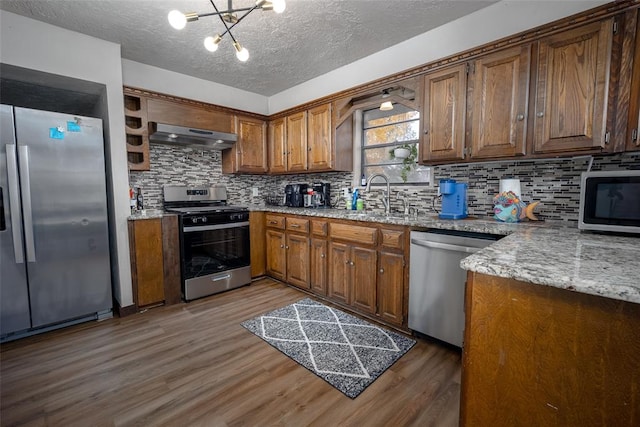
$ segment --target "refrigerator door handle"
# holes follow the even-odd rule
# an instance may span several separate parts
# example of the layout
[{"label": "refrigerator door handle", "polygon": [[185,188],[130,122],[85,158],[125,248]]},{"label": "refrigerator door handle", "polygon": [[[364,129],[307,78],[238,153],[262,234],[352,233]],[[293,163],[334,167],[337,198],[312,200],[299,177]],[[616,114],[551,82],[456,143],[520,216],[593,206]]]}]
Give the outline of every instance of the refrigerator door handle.
[{"label": "refrigerator door handle", "polygon": [[23,217],[25,241],[26,248],[27,262],[36,262],[33,225],[32,217],[31,198],[30,180],[29,175],[29,153],[28,146],[18,146],[19,153],[20,175],[21,181],[23,212]]},{"label": "refrigerator door handle", "polygon": [[20,264],[24,263],[24,253],[20,221],[20,205],[17,160],[16,151],[16,144],[7,144],[6,149],[7,163],[9,203],[10,211],[14,254],[16,263]]}]

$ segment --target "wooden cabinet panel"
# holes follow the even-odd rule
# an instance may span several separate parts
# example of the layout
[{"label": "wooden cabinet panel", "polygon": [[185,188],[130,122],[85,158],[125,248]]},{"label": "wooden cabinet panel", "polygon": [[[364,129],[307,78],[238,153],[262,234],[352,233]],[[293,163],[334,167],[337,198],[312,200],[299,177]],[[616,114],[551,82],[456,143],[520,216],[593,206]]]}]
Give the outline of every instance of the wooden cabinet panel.
[{"label": "wooden cabinet panel", "polygon": [[326,104],[315,108],[308,110],[308,134],[307,145],[308,157],[307,162],[308,170],[328,170],[332,168],[332,126],[331,119],[332,115],[331,104]]},{"label": "wooden cabinet panel", "polygon": [[287,162],[287,146],[286,135],[285,118],[280,119],[269,122],[268,150],[269,158],[269,171],[272,173],[282,173],[286,172],[288,167]]},{"label": "wooden cabinet panel", "polygon": [[285,216],[282,215],[266,214],[266,226],[270,228],[275,228],[284,230],[285,228],[286,220]]},{"label": "wooden cabinet panel", "polygon": [[164,100],[149,98],[147,101],[147,109],[148,121],[163,123],[195,128],[213,130],[223,132],[232,132],[234,116],[225,112],[216,111]]},{"label": "wooden cabinet panel", "polygon": [[377,228],[372,227],[358,226],[350,224],[338,223],[330,223],[330,237],[333,239],[339,239],[367,245],[376,245]]},{"label": "wooden cabinet panel", "polygon": [[138,307],[142,307],[162,303],[164,299],[164,283],[162,222],[160,218],[129,221],[131,256],[135,302]]},{"label": "wooden cabinet panel", "polygon": [[308,219],[292,217],[286,217],[286,227],[287,231],[291,231],[295,232],[308,234],[309,230],[309,221]]},{"label": "wooden cabinet panel", "polygon": [[395,249],[403,250],[405,246],[405,233],[404,229],[392,229],[380,228],[381,240],[381,244],[384,248]]},{"label": "wooden cabinet panel", "polygon": [[295,234],[286,234],[286,247],[287,260],[286,262],[287,282],[304,289],[309,289],[309,240],[307,236]]},{"label": "wooden cabinet panel", "polygon": [[542,39],[538,43],[538,70],[534,127],[534,143],[535,151],[540,153],[553,152],[565,152],[598,148],[604,148],[605,142],[609,65],[612,37],[612,19],[587,25]]},{"label": "wooden cabinet panel", "polygon": [[636,18],[635,51],[633,59],[633,67],[631,80],[630,95],[628,127],[626,138],[626,151],[633,151],[640,150],[640,8],[636,13]]},{"label": "wooden cabinet panel", "polygon": [[312,238],[310,245],[310,289],[316,294],[323,295],[327,295],[327,268],[328,264],[327,249],[327,241],[323,239]]},{"label": "wooden cabinet panel", "polygon": [[238,136],[238,140],[232,148],[222,151],[222,173],[236,173],[240,172],[251,173],[266,173],[268,169],[267,152],[266,122],[252,118],[237,116],[235,118],[234,131]]},{"label": "wooden cabinet panel", "polygon": [[263,276],[266,272],[266,267],[265,226],[265,216],[264,212],[253,211],[249,213],[250,240],[250,251],[251,273],[252,278]]},{"label": "wooden cabinet panel", "polygon": [[329,279],[327,289],[328,296],[332,299],[345,304],[350,304],[349,280],[350,266],[349,253],[350,249],[348,245],[341,243],[329,242]]},{"label": "wooden cabinet panel", "polygon": [[530,45],[525,45],[481,57],[473,64],[473,75],[469,80],[469,103],[471,107],[468,112],[471,138],[471,156],[477,158],[504,157],[513,157],[526,154],[526,142],[528,107],[528,96],[530,69]]},{"label": "wooden cabinet panel", "polygon": [[377,254],[375,249],[371,249],[358,247],[352,247],[350,251],[350,260],[349,264],[351,271],[350,270],[351,303],[355,308],[365,313],[376,314],[376,266]]},{"label": "wooden cabinet panel", "polygon": [[323,220],[312,220],[310,221],[311,225],[311,232],[314,236],[318,236],[325,237],[328,235],[328,225],[327,221]]},{"label": "wooden cabinet panel", "polygon": [[266,268],[267,272],[270,276],[280,280],[285,280],[287,276],[286,271],[286,262],[285,235],[283,232],[270,229],[267,229],[266,234]]},{"label": "wooden cabinet panel", "polygon": [[535,285],[510,279],[469,272],[465,301],[465,334],[463,351],[460,426],[637,426],[640,419],[640,389],[638,385],[640,378],[640,341],[637,334],[640,329],[640,305],[633,303],[580,293],[548,286]]},{"label": "wooden cabinet panel", "polygon": [[299,171],[303,171],[307,170],[307,112],[303,111],[286,117],[286,140],[288,157],[287,162],[288,166],[286,170],[290,172]]},{"label": "wooden cabinet panel", "polygon": [[379,256],[377,287],[378,315],[384,320],[398,325],[402,325],[404,321],[404,288],[405,268],[404,255],[395,253],[381,252]]},{"label": "wooden cabinet panel", "polygon": [[179,227],[177,215],[163,215],[162,220],[163,271],[164,273],[163,281],[164,295],[164,301],[165,305],[177,304],[181,302],[181,271],[180,256]]},{"label": "wooden cabinet panel", "polygon": [[421,149],[421,156],[423,161],[440,160],[452,160],[464,158],[467,75],[467,64],[461,64],[426,75],[424,79],[423,102],[423,112],[422,116],[423,130]]}]

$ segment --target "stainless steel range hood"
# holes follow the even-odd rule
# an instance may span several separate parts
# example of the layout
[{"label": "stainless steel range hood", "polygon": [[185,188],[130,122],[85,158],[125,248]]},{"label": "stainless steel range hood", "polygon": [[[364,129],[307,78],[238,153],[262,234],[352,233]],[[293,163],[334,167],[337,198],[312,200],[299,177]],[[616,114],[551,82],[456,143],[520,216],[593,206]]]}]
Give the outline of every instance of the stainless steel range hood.
[{"label": "stainless steel range hood", "polygon": [[236,134],[171,125],[153,122],[149,122],[149,141],[152,143],[164,144],[183,147],[195,148],[203,150],[223,150],[232,147],[237,140]]}]

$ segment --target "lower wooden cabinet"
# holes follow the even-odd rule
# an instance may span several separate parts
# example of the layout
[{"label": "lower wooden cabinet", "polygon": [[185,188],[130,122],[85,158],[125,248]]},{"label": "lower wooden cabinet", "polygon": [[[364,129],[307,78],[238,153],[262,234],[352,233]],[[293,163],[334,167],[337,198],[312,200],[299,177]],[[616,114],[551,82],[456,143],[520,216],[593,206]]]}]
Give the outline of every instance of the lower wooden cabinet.
[{"label": "lower wooden cabinet", "polygon": [[395,324],[402,324],[404,320],[404,287],[399,285],[404,284],[405,270],[405,262],[404,255],[399,253],[381,252],[378,258],[377,289],[378,307],[378,314],[382,319]]},{"label": "lower wooden cabinet", "polygon": [[308,219],[303,216],[267,213],[266,220],[267,275],[303,289],[366,316],[406,329],[407,300],[407,266],[408,231],[406,227],[322,218]]},{"label": "lower wooden cabinet", "polygon": [[169,215],[161,218],[130,220],[128,224],[129,236],[134,304],[138,307],[145,307],[163,304],[174,304],[180,302],[180,260],[177,216]]},{"label": "lower wooden cabinet", "polygon": [[328,250],[328,245],[326,239],[311,238],[310,243],[310,254],[309,258],[310,270],[310,288],[313,293],[324,296],[327,294],[327,284]]}]

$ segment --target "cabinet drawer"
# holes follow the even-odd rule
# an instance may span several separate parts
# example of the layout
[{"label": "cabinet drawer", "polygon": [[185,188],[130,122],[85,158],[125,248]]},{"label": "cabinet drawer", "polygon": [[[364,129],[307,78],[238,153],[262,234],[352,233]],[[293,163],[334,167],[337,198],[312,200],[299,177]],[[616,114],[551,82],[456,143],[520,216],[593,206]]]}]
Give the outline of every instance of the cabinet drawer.
[{"label": "cabinet drawer", "polygon": [[315,236],[317,236],[326,237],[328,233],[328,225],[326,221],[315,220],[311,220],[311,233]]},{"label": "cabinet drawer", "polygon": [[285,217],[280,215],[276,215],[268,214],[266,216],[266,226],[270,228],[285,229]]},{"label": "cabinet drawer", "polygon": [[352,224],[338,224],[330,223],[330,235],[332,239],[340,239],[368,245],[376,245],[377,228],[368,227],[351,225]]},{"label": "cabinet drawer", "polygon": [[400,249],[400,250],[404,249],[404,245],[405,235],[404,230],[381,229],[381,245],[386,248]]},{"label": "cabinet drawer", "polygon": [[305,233],[309,233],[309,219],[296,218],[292,217],[286,217],[286,227],[287,231],[291,231]]}]

